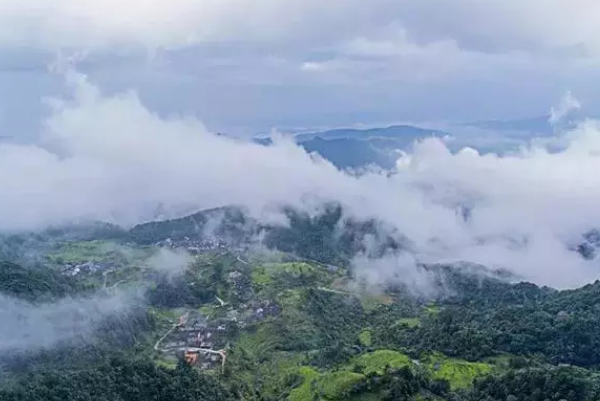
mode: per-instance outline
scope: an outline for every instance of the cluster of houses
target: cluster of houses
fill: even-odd
[[[96,262],[88,261],[88,262],[77,264],[66,264],[61,267],[61,271],[64,275],[73,276],[71,277],[77,276],[81,274],[93,274],[97,272],[102,272],[113,269],[114,266],[110,263],[104,262]]]
[[[162,351],[177,356],[182,357],[190,364],[198,367],[202,369],[212,369],[224,363],[227,334],[227,321],[209,321],[201,314],[195,311],[191,311],[181,318],[179,323],[176,327],[165,340],[162,346]]]
[[[228,245],[226,241],[218,238],[196,238],[182,237],[184,238],[175,240],[168,238],[155,244],[156,247],[179,248],[185,249],[192,254],[198,254],[211,251],[228,249]]]
[[[244,311],[242,320],[242,324],[245,325],[256,323],[261,321],[265,319],[270,316],[277,316],[280,312],[280,306],[273,301],[269,300],[255,300],[248,303],[244,305]]]
[[[263,320],[269,316],[273,316],[279,314],[280,308],[278,304],[272,301],[263,299],[257,299],[253,289],[251,280],[248,274],[239,270],[235,270],[228,273],[227,281],[231,284],[233,295],[241,305],[236,309],[229,310],[228,315],[230,320],[236,321],[241,327]]]
[[[227,281],[229,282],[232,288],[234,296],[236,297],[239,302],[246,302],[250,300],[254,295],[254,293],[251,280],[248,274],[245,274],[237,270],[228,273]]]
[[[191,365],[203,369],[215,369],[224,365],[226,356],[228,329],[232,324],[238,327],[242,328],[280,313],[280,307],[275,302],[267,300],[254,300],[244,304],[238,309],[231,308],[225,304],[218,307],[229,308],[222,318],[209,320],[198,311],[190,311],[182,317],[174,329],[165,338],[160,349],[165,353],[185,359]]]
[[[200,313],[193,313],[187,317],[176,332],[169,338],[169,342],[165,343],[165,348],[169,349],[178,348],[189,346],[189,347],[212,348],[216,346],[225,346],[222,342],[224,335],[226,331],[226,325],[222,323],[218,323],[208,322],[206,318]]]
[[[257,299],[253,290],[251,278],[243,265],[249,264],[238,257],[240,264],[238,269],[228,272],[227,279],[231,285],[230,302],[225,302],[217,297],[215,301],[215,308],[222,308],[218,313],[221,318],[209,319],[197,310],[188,311],[156,344],[155,349],[159,350],[169,358],[182,358],[190,364],[202,369],[214,369],[225,365],[228,332],[230,327],[236,327],[243,328],[280,313],[280,306],[273,301]],[[218,238],[204,239],[193,239],[186,237],[177,240],[167,239],[155,244],[156,247],[177,248],[182,248],[193,254],[222,250],[232,251],[231,246],[224,240]],[[113,263],[88,261],[80,264],[66,264],[62,266],[63,274],[73,276],[102,272],[104,276],[104,283],[106,287],[106,275],[117,267]],[[151,279],[154,273],[149,271],[147,279]]]

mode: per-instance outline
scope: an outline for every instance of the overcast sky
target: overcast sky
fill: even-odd
[[[468,120],[529,117],[543,114],[570,89],[591,114],[600,106],[600,68],[600,2],[595,0],[265,0],[0,0],[0,135],[34,137],[38,130],[39,115],[45,111],[41,97],[61,93],[62,81],[45,70],[57,52],[86,54],[79,67],[106,91],[134,88],[150,108],[161,113],[192,113],[204,121],[209,129],[238,133],[252,133],[275,127],[283,128],[385,123],[399,121]]]

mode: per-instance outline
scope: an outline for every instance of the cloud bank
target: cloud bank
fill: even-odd
[[[411,41],[418,43],[431,43],[452,40],[461,48],[496,52],[517,51],[578,51],[598,55],[600,45],[598,26],[600,6],[593,0],[577,0],[570,2],[558,0],[533,0],[528,2],[495,0],[487,2],[448,0],[406,1],[376,0],[369,2],[333,0],[325,3],[314,0],[293,0],[283,3],[273,0],[255,0],[251,2],[236,0],[169,0],[135,1],[124,4],[116,0],[55,0],[51,3],[39,0],[24,0],[17,2],[2,0],[0,4],[0,43],[60,47],[111,45],[119,43],[142,44],[153,46],[183,46],[196,43],[234,41],[266,43],[283,42],[330,44],[384,31],[391,26],[398,26],[410,33]]]
[[[257,217],[283,204],[314,210],[322,201],[338,201],[353,217],[381,219],[408,237],[415,245],[415,257],[422,261],[470,261],[494,267],[507,267],[530,281],[562,287],[577,285],[599,277],[595,261],[585,261],[566,247],[586,231],[599,226],[600,206],[600,181],[596,178],[600,167],[600,128],[597,122],[588,121],[560,137],[565,147],[559,152],[550,152],[537,144],[510,155],[479,154],[468,147],[453,155],[441,140],[428,139],[416,144],[412,152],[401,157],[393,174],[370,173],[357,177],[339,171],[326,161],[313,158],[283,136],[270,148],[209,133],[198,119],[181,116],[162,118],[148,111],[133,92],[105,95],[82,75],[70,71],[67,75],[73,97],[53,101],[53,113],[46,122],[43,145],[20,145],[0,144],[0,225],[3,230],[34,229],[60,223],[97,219],[129,225],[152,218],[158,209],[177,215],[195,210],[233,204],[247,206]],[[468,220],[460,211],[470,209]]]

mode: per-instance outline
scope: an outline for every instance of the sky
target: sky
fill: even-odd
[[[283,129],[395,123],[521,118],[542,115],[569,90],[592,112],[600,105],[600,89],[588,84],[600,79],[600,3],[594,0],[486,0],[374,0],[367,2],[355,0],[285,0],[155,0],[122,2],[115,0],[0,0],[0,134],[29,140],[38,136],[40,117],[49,111],[39,99],[63,93],[64,87],[60,77],[48,73],[47,66],[58,54],[79,59],[78,68],[106,90],[135,89],[146,106],[162,114],[194,114],[212,130],[238,135],[248,135],[276,128]]]
[[[408,237],[414,245],[412,258],[366,264],[371,276],[385,283],[391,271],[414,271],[414,261],[466,261],[510,269],[528,280],[565,289],[600,278],[599,260],[585,261],[569,249],[587,231],[599,227],[600,205],[600,124],[593,119],[507,155],[480,154],[468,147],[453,155],[441,139],[428,138],[400,157],[393,173],[373,171],[358,177],[338,170],[331,164],[310,155],[284,136],[275,135],[275,146],[267,147],[213,134],[218,131],[250,133],[275,127],[373,123],[378,121],[507,118],[548,114],[555,125],[573,107],[593,112],[598,104],[597,73],[600,59],[599,2],[584,0],[477,1],[471,0],[342,1],[290,0],[189,0],[119,1],[45,0],[0,1],[0,65],[0,127],[18,141],[0,141],[0,231],[39,229],[68,222],[97,219],[129,226],[153,218],[158,207],[175,214],[233,204],[247,207],[255,217],[273,219],[279,206],[290,205],[313,212],[325,201],[340,202],[350,218],[378,218]],[[458,204],[474,207],[468,222],[457,211]],[[550,141],[561,149],[550,153],[544,145]]]

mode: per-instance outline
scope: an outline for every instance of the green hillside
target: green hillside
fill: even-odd
[[[12,262],[0,262],[0,291],[5,297],[18,298],[30,308],[50,308],[61,300],[96,297],[100,303],[138,293],[122,312],[105,315],[86,339],[17,351],[0,348],[0,362],[4,368],[0,400],[292,400],[445,400],[449,401],[502,400],[598,400],[600,395],[600,287],[598,282],[572,291],[558,291],[525,283],[510,284],[503,272],[489,272],[477,267],[435,265],[422,267],[447,290],[432,298],[415,298],[402,287],[392,286],[374,293],[357,286],[342,256],[354,246],[352,236],[328,242],[341,217],[332,211],[331,220],[298,220],[279,241],[291,245],[304,234],[309,235],[293,249],[282,249],[276,254],[221,246],[194,252],[183,270],[171,271],[148,262],[163,244],[149,245],[172,235],[171,250],[197,248],[187,235],[186,222],[154,223],[117,238],[53,239],[44,248],[37,265],[26,267]],[[307,251],[318,241],[323,245],[314,255]],[[138,244],[132,238],[145,238]]]

